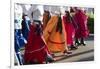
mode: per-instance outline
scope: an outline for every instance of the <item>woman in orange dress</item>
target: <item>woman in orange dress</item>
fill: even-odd
[[[65,33],[64,24],[61,22],[63,22],[61,18],[61,15],[59,14],[54,14],[56,15],[52,15],[50,20],[48,22],[46,27],[43,32],[43,35],[45,39],[47,46],[51,53],[60,52],[69,54],[72,52],[68,51],[68,49],[66,43],[65,39],[66,40],[65,36],[66,38]]]

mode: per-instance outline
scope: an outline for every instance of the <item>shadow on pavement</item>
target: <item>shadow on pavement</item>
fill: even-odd
[[[55,62],[59,61],[70,58],[71,57],[77,56],[88,53],[93,52],[94,52],[94,49],[93,49],[83,52],[78,53],[67,56],[64,56],[60,59],[53,62]],[[93,60],[95,58],[93,57],[89,58],[88,59],[90,60],[86,60],[86,61]],[[61,57],[62,55],[61,56],[57,56],[57,57]],[[82,60],[78,60],[81,61],[84,59],[80,59]],[[84,60],[85,61],[85,58]]]
[[[89,56],[91,57],[84,58],[77,61],[77,62],[86,61],[94,61],[94,56]]]

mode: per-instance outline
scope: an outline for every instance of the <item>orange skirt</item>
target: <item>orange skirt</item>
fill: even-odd
[[[48,23],[47,24],[47,25],[43,33],[44,38],[47,44],[48,48],[50,51],[50,52],[54,53],[55,52],[64,52],[66,46],[65,45],[65,41],[64,32],[62,33],[57,32],[56,30],[58,19],[58,17],[56,16],[52,16]]]

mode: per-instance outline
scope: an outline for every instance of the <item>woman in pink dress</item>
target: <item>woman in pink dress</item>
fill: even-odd
[[[76,49],[78,48],[75,46],[74,47],[73,40],[75,32],[75,28],[74,25],[75,25],[72,17],[71,16],[69,11],[65,11],[66,14],[63,16],[63,20],[65,28],[66,34],[66,41],[68,45],[71,50]]]

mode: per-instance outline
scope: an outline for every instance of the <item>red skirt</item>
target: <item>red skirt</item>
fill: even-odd
[[[73,44],[73,39],[75,32],[75,30],[72,24],[72,23],[67,24],[69,23],[65,24],[65,28],[67,40],[66,39],[67,44],[71,44],[69,45]]]
[[[78,29],[74,32],[76,32],[75,35],[76,38],[86,38],[89,34],[89,32],[87,24],[88,18],[86,14],[84,12],[80,11],[81,12],[76,13],[74,17],[75,20],[78,26]]]
[[[81,28],[80,28],[76,30],[75,33],[75,37],[78,38],[86,38],[89,34],[89,30],[81,30]]]
[[[40,63],[40,64],[44,62],[47,56],[47,50],[46,52],[47,48],[45,44],[40,35],[37,35],[35,31],[35,28],[32,24],[30,27],[30,30],[28,38],[28,42],[25,48],[24,60],[26,64],[33,63],[31,64],[36,63]]]
[[[72,45],[73,43],[73,38],[75,33],[75,29],[72,23],[67,21],[67,16],[63,16],[63,20],[65,28],[66,34],[66,40],[67,44]]]

